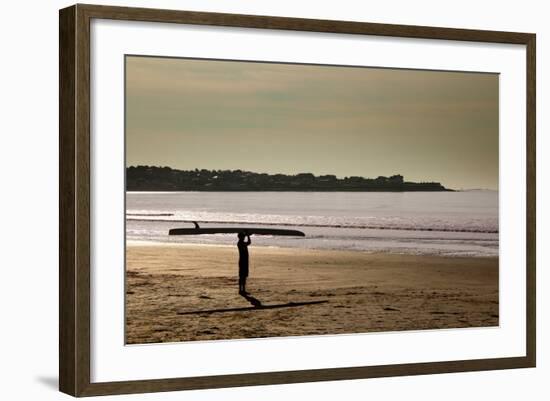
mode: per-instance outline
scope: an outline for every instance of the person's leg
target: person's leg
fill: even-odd
[[[249,272],[249,263],[247,259],[246,261],[243,265],[243,267],[241,273],[242,278],[243,282],[243,288],[242,286],[243,293],[246,293],[246,283]]]
[[[243,275],[239,277],[239,293],[246,293],[246,284],[247,276]]]

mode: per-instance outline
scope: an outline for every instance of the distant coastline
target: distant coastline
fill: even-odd
[[[376,178],[368,178],[356,176],[342,178],[338,178],[334,175],[324,175],[316,176],[311,173],[300,173],[295,175],[259,173],[240,170],[208,170],[204,169],[186,170],[179,170],[168,167],[144,166],[131,166],[126,169],[126,191],[133,191],[284,191],[307,192],[317,191],[322,192],[338,191],[347,192],[391,192],[428,191],[432,192],[451,191],[438,182],[413,182],[405,181],[403,176],[398,174],[388,177],[380,176]]]

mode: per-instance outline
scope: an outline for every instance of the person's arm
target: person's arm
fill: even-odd
[[[251,244],[251,241],[250,234],[246,234],[247,238],[246,246],[247,244],[247,246]]]

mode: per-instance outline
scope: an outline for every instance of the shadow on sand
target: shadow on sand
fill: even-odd
[[[240,295],[248,301],[252,306],[248,307],[229,308],[221,309],[216,309],[195,311],[183,312],[178,312],[178,316],[179,315],[208,314],[229,312],[250,311],[265,310],[270,309],[287,308],[311,305],[327,303],[328,300],[309,301],[303,302],[291,302],[283,304],[264,305],[260,300],[247,293],[241,293]]]

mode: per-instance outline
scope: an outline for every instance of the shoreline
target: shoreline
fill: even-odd
[[[247,286],[248,298],[237,294],[237,251],[234,246],[179,244],[128,245],[126,251],[127,260],[126,281],[126,344],[310,335],[475,327],[491,327],[499,325],[498,286],[498,257],[459,257],[373,253],[361,251],[339,251],[255,246],[250,251],[250,274]],[[269,309],[254,308],[252,304],[257,301]]]
[[[260,248],[288,250],[330,252],[342,252],[363,253],[371,255],[387,255],[423,257],[460,258],[498,258],[498,256],[490,255],[478,255],[452,254],[420,253],[381,251],[374,251],[359,249],[342,249],[293,247],[272,245],[254,244],[251,252]],[[236,244],[222,244],[206,243],[184,242],[168,242],[149,240],[140,240],[132,239],[126,241],[126,247],[178,247],[189,248],[196,247],[200,248],[204,247],[236,249]]]

